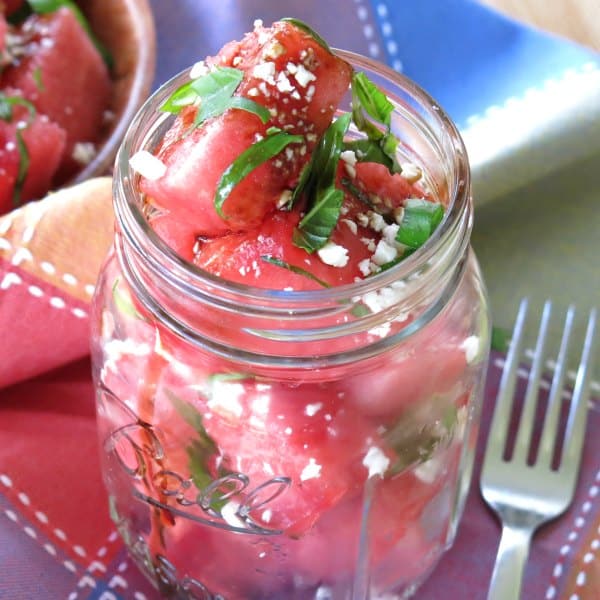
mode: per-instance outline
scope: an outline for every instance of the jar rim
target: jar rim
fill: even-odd
[[[170,79],[148,98],[131,123],[117,155],[113,183],[113,203],[117,222],[122,233],[135,250],[151,263],[154,269],[173,278],[193,297],[196,289],[209,287],[214,292],[241,296],[259,304],[262,300],[267,304],[291,301],[297,306],[326,302],[334,302],[380,289],[400,280],[407,280],[435,257],[440,247],[454,237],[464,221],[465,213],[471,212],[470,183],[470,172],[465,145],[455,124],[435,100],[415,82],[382,63],[347,50],[331,49],[334,53],[355,67],[375,72],[409,95],[427,110],[448,137],[452,145],[455,174],[448,192],[449,202],[442,221],[427,241],[413,253],[392,267],[356,282],[312,290],[281,290],[259,287],[226,280],[202,269],[177,254],[153,229],[144,215],[139,204],[140,193],[135,183],[139,177],[130,167],[129,158],[147,142],[148,133],[140,140],[138,133],[147,127],[149,113],[158,114],[152,125],[170,117],[167,112],[160,115],[156,109],[172,93],[173,87],[189,77],[189,67]],[[149,242],[151,253],[147,247]]]

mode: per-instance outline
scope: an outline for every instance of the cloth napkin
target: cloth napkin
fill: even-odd
[[[149,599],[158,597],[128,558],[109,518],[99,468],[94,418],[94,400],[88,360],[88,312],[95,279],[112,238],[111,182],[107,176],[58,192],[0,218],[0,599],[58,598]],[[406,2],[357,0],[344,3],[238,0],[215,3],[204,0],[180,0],[175,4],[152,0],[158,32],[157,84],[249,29],[256,17],[268,22],[289,14],[309,22],[337,47],[344,47],[377,58],[406,73],[427,89],[458,123],[466,140],[474,170],[476,203],[481,203],[600,149],[600,63],[597,56],[572,44],[520,26],[468,0]],[[526,577],[524,598],[600,598],[600,442],[594,432],[600,431],[600,408],[596,400],[590,412],[589,431],[577,498],[567,515],[542,531],[536,539]],[[499,534],[498,525],[479,499],[475,479],[455,546],[416,597],[423,599],[484,598]],[[490,365],[485,401],[483,435],[489,420],[503,357],[497,354]]]

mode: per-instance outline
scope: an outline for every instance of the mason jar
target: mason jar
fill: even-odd
[[[401,140],[401,159],[418,165],[431,195],[448,206],[443,221],[426,244],[396,266],[348,285],[305,292],[255,288],[223,280],[190,264],[168,247],[147,223],[144,202],[128,159],[141,149],[154,150],[174,118],[157,109],[188,76],[185,72],[162,87],[144,106],[132,124],[120,150],[114,176],[115,241],[98,282],[93,311],[92,354],[103,470],[111,515],[133,558],[165,597],[191,599],[392,599],[410,597],[452,544],[467,494],[475,449],[490,335],[487,295],[469,241],[473,217],[468,159],[457,130],[435,101],[405,77],[364,57],[338,52],[384,90],[394,106],[392,130]]]

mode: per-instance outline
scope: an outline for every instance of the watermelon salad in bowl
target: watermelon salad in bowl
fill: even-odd
[[[103,470],[112,517],[136,562],[165,597],[192,599],[397,599],[410,597],[452,543],[464,504],[475,449],[490,333],[485,289],[469,241],[472,219],[468,160],[459,134],[435,101],[409,80],[372,60],[332,48],[307,25],[295,19],[283,19],[268,27],[257,21],[249,33],[169,81],[149,99],[133,121],[118,154],[114,180],[115,240],[96,287],[92,315],[92,353]]]
[[[0,215],[30,200],[43,198],[47,192],[106,172],[113,160],[126,128],[147,95],[153,77],[154,61],[154,29],[150,10],[145,0],[1,0],[0,5]]]

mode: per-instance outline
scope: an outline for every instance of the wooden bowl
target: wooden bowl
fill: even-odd
[[[149,95],[155,72],[156,48],[156,36],[152,11],[147,0],[78,0],[78,4],[88,19],[94,32],[111,53],[114,63],[112,75],[113,87],[110,109],[115,116],[102,142],[94,159],[77,174],[71,183],[78,183],[95,176],[108,173],[111,169],[117,150],[130,122],[141,105]]]

